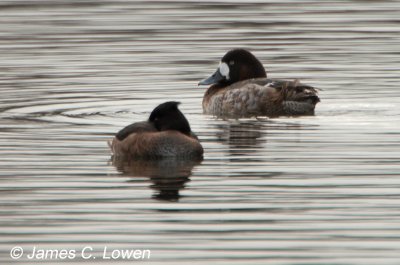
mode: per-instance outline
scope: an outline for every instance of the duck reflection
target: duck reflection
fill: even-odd
[[[304,125],[298,122],[277,120],[259,118],[256,120],[226,120],[220,123],[214,125],[217,130],[216,137],[220,143],[228,146],[229,161],[234,162],[258,162],[265,161],[265,155],[268,150],[267,142],[276,143],[283,142],[287,145],[288,141],[288,135],[290,135],[290,142],[297,143],[301,141],[304,131],[312,129],[315,125]]]
[[[266,138],[267,131],[265,130],[263,122],[256,120],[257,121],[252,120],[250,121],[228,121],[228,123],[220,124],[217,125],[218,131],[216,135],[218,140],[225,143],[229,146],[229,152],[231,157],[246,157],[247,160],[250,155],[254,155],[258,150],[263,149],[263,144],[267,141]],[[232,158],[231,161],[234,161],[238,159]]]
[[[201,164],[202,160],[185,160],[171,159],[149,160],[128,160],[120,159],[112,156],[111,161],[118,171],[123,173],[127,176],[138,177],[148,177],[151,182],[150,188],[155,190],[157,192],[153,195],[153,199],[169,201],[178,201],[180,197],[179,191],[184,188],[186,183],[191,180],[189,178],[192,173],[193,168],[197,165]],[[133,178],[130,182],[135,182]]]
[[[217,138],[222,141],[226,141],[229,145],[233,147],[248,148],[256,147],[260,145],[266,140],[261,137],[266,133],[262,130],[263,126],[262,123],[257,121],[231,121],[226,124],[220,124],[216,126],[220,129],[217,134]]]

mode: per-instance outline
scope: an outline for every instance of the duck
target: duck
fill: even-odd
[[[151,113],[148,120],[134,123],[125,127],[119,131],[109,143],[109,146],[113,155],[119,158],[130,159],[143,159],[147,160],[168,158],[191,159],[202,159],[203,153],[203,148],[196,134],[192,132],[188,120],[178,108],[180,102],[170,101],[158,105]]]
[[[248,118],[262,116],[270,117],[291,116],[314,115],[316,105],[320,100],[317,89],[309,85],[304,84],[297,80],[289,80],[269,79],[262,63],[248,50],[239,48],[228,51],[222,58],[218,67],[214,74],[207,78],[199,82],[199,85],[211,85],[205,92],[202,103],[203,113],[224,118]]]

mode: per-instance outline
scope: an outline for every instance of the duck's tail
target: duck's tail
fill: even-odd
[[[318,96],[318,90],[311,86],[303,84],[297,79],[293,81],[280,80],[272,82],[272,86],[279,92],[274,99],[275,102],[282,104],[283,102],[290,101],[309,103],[309,104],[316,105],[320,100]]]

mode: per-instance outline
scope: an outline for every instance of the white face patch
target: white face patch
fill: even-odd
[[[219,66],[219,71],[221,74],[222,75],[227,79],[225,80],[229,80],[230,76],[229,78],[229,67],[226,63],[222,63],[222,61]]]

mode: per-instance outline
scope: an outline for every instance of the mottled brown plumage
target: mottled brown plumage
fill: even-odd
[[[260,62],[248,51],[241,49],[237,49],[229,52],[222,58],[220,66],[216,72],[210,77],[198,83],[202,85],[212,84],[205,93],[203,100],[203,107],[204,113],[226,118],[236,118],[260,116],[267,116],[271,117],[284,116],[314,115],[315,106],[319,101],[318,93],[316,89],[308,85],[303,84],[298,80],[291,81],[285,80],[275,80],[266,78],[266,73],[264,68]]]

